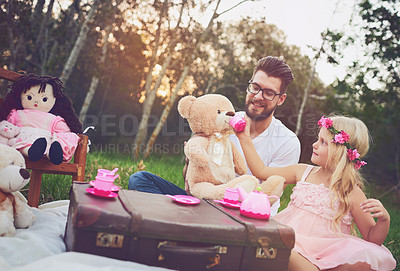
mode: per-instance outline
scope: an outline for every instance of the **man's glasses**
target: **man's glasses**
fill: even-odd
[[[273,91],[269,89],[263,89],[256,83],[251,82],[253,81],[249,81],[247,91],[250,93],[255,95],[262,91],[262,97],[267,100],[270,101],[274,100],[275,96],[280,96],[283,94],[279,93],[276,93]]]

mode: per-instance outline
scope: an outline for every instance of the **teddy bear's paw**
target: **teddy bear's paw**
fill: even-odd
[[[34,215],[32,210],[24,201],[20,199],[15,196],[15,207],[14,224],[16,228],[26,228],[30,227],[33,223],[35,219],[35,215]],[[17,192],[13,193],[17,195]]]
[[[235,182],[236,180],[236,184],[232,187],[234,188],[241,187],[248,193],[253,191],[256,190],[257,187],[259,183],[257,179],[253,176],[247,175],[243,176],[241,176],[237,178],[232,182]]]
[[[15,229],[13,221],[12,215],[8,213],[2,212],[0,215],[0,236],[13,236],[15,233]]]
[[[18,140],[14,138],[13,139],[9,139],[7,145],[11,147],[17,144]]]
[[[206,183],[204,182],[202,183],[197,183],[192,186],[190,190],[191,194],[196,197],[201,199],[201,198],[214,200],[215,199],[222,199],[224,196],[225,189],[225,185],[215,185],[210,183]]]
[[[15,219],[14,223],[16,228],[28,228],[32,225],[35,220],[35,217],[32,211],[31,211],[27,209],[23,212],[15,217]]]
[[[274,195],[280,198],[282,194],[284,189],[284,185],[286,180],[282,177],[277,175],[272,175],[274,176],[271,176],[266,180],[260,184],[261,190],[264,193],[270,196]],[[277,200],[274,196],[269,198],[271,205],[275,203]]]

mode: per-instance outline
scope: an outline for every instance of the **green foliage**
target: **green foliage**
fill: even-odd
[[[338,94],[346,95],[347,99],[339,102],[332,101],[338,110],[357,117],[364,121],[368,126],[373,140],[369,154],[367,158],[368,166],[364,169],[372,180],[378,180],[387,184],[399,186],[400,182],[400,165],[399,161],[400,147],[400,83],[398,63],[400,62],[400,17],[398,13],[400,2],[393,0],[378,1],[370,0],[361,0],[359,4],[359,12],[362,22],[354,27],[364,29],[356,34],[346,34],[330,33],[330,44],[332,49],[330,53],[335,59],[340,59],[340,53],[348,47],[357,45],[365,54],[364,58],[354,62],[348,69],[348,73],[344,80],[336,82],[333,86]]]

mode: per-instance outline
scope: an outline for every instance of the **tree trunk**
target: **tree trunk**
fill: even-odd
[[[16,3],[14,1],[10,1],[6,7],[6,11],[7,11],[6,15],[7,25],[8,37],[10,52],[10,63],[8,68],[15,71],[18,65],[19,67],[25,57],[26,53],[25,46],[25,40],[24,33],[18,29],[15,23],[14,15],[13,14]]]
[[[95,74],[92,78],[91,84],[88,92],[86,96],[79,115],[80,122],[83,123],[86,117],[87,112],[89,108],[97,87],[99,81],[99,77]],[[108,40],[111,33],[112,25],[113,24],[109,24],[106,28],[106,33],[103,39],[103,45],[100,59],[98,64],[101,66],[103,65],[105,61],[109,43]]]
[[[132,159],[135,160],[137,159],[140,153],[141,146],[144,145],[144,141],[147,136],[148,123],[154,101],[158,87],[161,82],[162,77],[160,73],[159,79],[160,78],[158,86],[157,87],[158,79],[153,89],[151,86],[153,81],[153,77],[152,73],[155,65],[157,61],[157,55],[159,47],[161,31],[162,24],[164,17],[167,13],[168,6],[168,2],[169,1],[165,0],[164,4],[160,12],[160,18],[159,20],[155,38],[155,46],[154,46],[151,59],[148,73],[146,77],[145,88],[145,93],[146,97],[143,104],[142,117],[138,128],[138,132],[135,138],[132,150]],[[164,62],[162,70],[164,73],[169,64],[166,60]]]
[[[33,23],[31,24],[36,26],[39,24],[35,23],[40,19],[40,15],[41,15],[45,4],[45,0],[38,0],[36,4],[33,12],[32,12],[30,21]]]
[[[218,0],[213,14],[205,30],[201,35],[196,44],[194,51],[191,55],[189,60],[186,64],[183,71],[181,76],[174,91],[171,96],[170,100],[167,104],[163,111],[162,115],[147,144],[144,154],[144,158],[148,158],[151,152],[151,148],[152,148],[160,131],[166,120],[170,112],[171,108],[177,97],[177,94],[181,87],[190,69],[190,65],[191,65],[198,54],[198,52],[202,43],[206,38],[210,31],[214,20],[218,17],[217,10],[221,1],[222,0]]]
[[[77,39],[69,57],[66,64],[65,64],[63,72],[61,74],[60,78],[63,83],[66,84],[71,74],[74,67],[79,54],[85,43],[89,29],[88,23],[92,20],[96,12],[98,5],[99,0],[95,0],[97,1],[94,1],[93,5],[87,16],[87,17],[82,25],[79,35]]]
[[[46,58],[43,54],[42,48],[46,48],[47,46],[47,39],[44,38],[45,34],[46,31],[49,25],[49,23],[52,17],[52,12],[54,4],[54,0],[51,0],[48,6],[48,9],[46,13],[41,22],[39,32],[37,35],[33,51],[31,57],[31,64],[32,64],[37,67],[42,71],[44,70],[43,67],[44,66],[46,62]]]
[[[315,58],[315,62],[313,66],[307,86],[304,92],[302,102],[299,111],[297,121],[295,134],[298,136],[300,132],[301,126],[302,117],[307,100],[309,91],[314,77],[316,64],[317,58]]]
[[[149,140],[146,147],[144,154],[144,159],[148,158],[151,153],[151,149],[153,146],[155,142],[157,137],[166,121],[172,107],[172,106],[177,98],[177,94],[181,87],[185,79],[186,78],[190,68],[189,65],[186,65],[174,91],[164,109],[160,119]]]

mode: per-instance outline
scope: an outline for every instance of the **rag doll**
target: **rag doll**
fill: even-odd
[[[57,165],[63,161],[70,161],[76,149],[79,139],[78,133],[82,133],[82,126],[72,106],[71,100],[62,92],[63,86],[61,80],[55,77],[47,76],[40,76],[33,74],[23,74],[15,83],[10,86],[10,90],[0,108],[0,120],[6,120],[20,128],[20,133],[13,147],[18,150],[32,161],[38,161],[45,155],[52,163]]]

